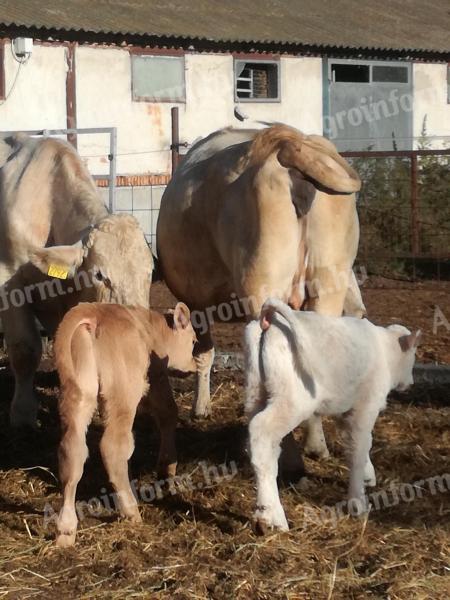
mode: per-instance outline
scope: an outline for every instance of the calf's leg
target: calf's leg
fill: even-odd
[[[278,464],[281,449],[280,444],[283,438],[287,435],[302,421],[304,417],[295,405],[296,395],[291,398],[269,399],[269,405],[253,417],[249,424],[249,430],[251,461],[255,472],[257,483],[257,508],[254,516],[258,528],[264,532],[268,528],[277,528],[283,530],[288,530],[288,525],[283,508],[280,501],[277,484]]]
[[[323,429],[322,420],[320,415],[312,415],[307,422],[307,439],[304,447],[304,451],[308,456],[312,456],[320,458],[329,458],[329,451],[327,446]]]
[[[60,405],[60,412],[64,434],[61,441],[58,454],[59,460],[59,470],[63,491],[63,505],[57,519],[57,532],[56,544],[61,547],[65,547],[73,545],[75,541],[77,525],[77,518],[75,506],[76,489],[83,472],[84,464],[88,455],[88,449],[86,443],[86,431],[96,407],[96,393],[82,396],[77,394],[75,389],[70,393],[66,393]]]
[[[266,390],[261,380],[259,365],[259,354],[254,352],[254,348],[247,358],[248,362],[246,372],[245,401],[245,410],[250,420],[267,406],[268,399]],[[305,470],[301,452],[301,448],[295,439],[291,431],[281,440],[281,454],[279,460],[280,469],[285,480],[293,483],[298,481],[301,477],[305,475]],[[255,342],[255,348],[259,343],[259,338]]]
[[[149,403],[152,413],[156,421],[160,434],[160,446],[158,460],[158,476],[163,478],[176,476],[177,456],[176,450],[175,435],[178,413],[178,409],[174,400],[170,384],[166,374],[161,374],[151,378],[150,385]]]
[[[121,515],[130,519],[135,522],[141,522],[141,518],[135,497],[130,486],[128,470],[128,462],[134,450],[134,443],[132,431],[132,427],[138,404],[144,392],[144,385],[141,384],[114,390],[114,397],[109,397],[105,407],[105,429],[100,444],[101,456],[116,495],[117,502]],[[130,373],[131,381],[134,377]]]
[[[364,484],[369,485],[375,485],[375,472],[369,456],[372,443],[372,431],[379,412],[379,403],[372,400],[356,404],[350,416],[351,436],[352,447],[351,452],[350,479],[348,495],[350,512],[355,515],[361,514],[367,511],[369,507],[364,492]]]
[[[368,453],[366,463],[364,469],[364,482],[365,486],[370,487],[375,487],[376,485],[376,475],[374,467],[370,459],[370,457]]]

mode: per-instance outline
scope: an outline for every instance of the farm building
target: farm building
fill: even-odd
[[[0,130],[20,130],[117,127],[117,174],[124,176],[145,176],[133,181],[161,183],[171,172],[171,107],[179,107],[179,140],[188,144],[214,130],[227,125],[243,126],[252,121],[282,121],[309,133],[325,133],[343,150],[385,150],[414,148],[423,131],[425,117],[427,134],[435,147],[445,147],[450,139],[449,36],[448,3],[444,0],[434,0],[410,11],[404,1],[358,2],[280,2],[247,0],[231,11],[229,3],[198,0],[186,11],[182,2],[122,2],[94,3],[83,0],[43,2],[0,2]],[[82,135],[76,142],[94,174],[107,173],[109,148],[107,135]]]
[[[0,594],[4,598],[159,599],[401,600],[449,598],[449,495],[450,267],[450,37],[449,0],[241,0],[165,0],[0,0],[0,318],[5,346],[0,345]],[[222,266],[218,247],[236,250],[258,267],[257,253],[243,252],[246,239],[267,240],[270,271],[279,276],[287,263],[309,269],[320,246],[331,249],[331,257],[317,263],[318,270],[347,278],[341,304],[316,319],[360,313],[360,303],[344,307],[350,292],[360,291],[370,322],[381,326],[404,325],[411,331],[395,348],[402,358],[406,339],[418,343],[412,388],[392,391],[374,428],[370,459],[373,463],[366,494],[372,510],[353,519],[347,494],[349,441],[341,420],[325,414],[322,426],[331,455],[305,456],[306,481],[287,467],[276,484],[290,530],[259,535],[252,516],[268,507],[257,498],[248,416],[243,410],[249,382],[242,341],[245,322],[230,322],[224,308],[236,307],[237,293],[194,306],[189,318],[159,318],[175,337],[176,322],[189,336],[188,359],[198,358],[201,332],[194,346],[190,326],[202,305],[211,319],[216,358],[207,381],[212,410],[207,420],[194,410],[202,376],[166,377],[167,356],[150,389],[165,388],[158,408],[170,412],[167,453],[162,452],[163,429],[156,410],[143,401],[136,415],[127,410],[134,381],[134,366],[142,357],[136,341],[127,342],[129,329],[119,318],[99,325],[89,317],[75,327],[90,340],[112,331],[108,347],[119,351],[104,358],[117,376],[112,386],[121,403],[120,420],[128,413],[127,450],[120,435],[109,440],[109,450],[128,451],[131,491],[138,501],[142,523],[120,518],[123,489],[111,472],[120,463],[116,456],[105,462],[105,433],[113,419],[106,409],[104,388],[88,394],[100,401],[87,435],[87,448],[58,446],[69,430],[61,408],[69,396],[50,341],[56,328],[69,306],[89,298],[105,311],[136,310],[108,303],[151,305],[158,313],[175,307],[182,294],[167,274],[176,272],[201,296]],[[173,265],[163,269],[165,281],[150,282],[153,262],[139,226],[124,213],[134,213],[155,253],[155,230],[159,213],[159,263],[164,262],[161,226],[172,188],[193,164],[200,178],[187,180],[187,190],[202,188],[212,170],[187,160],[171,182],[172,173],[194,141],[221,127],[249,128],[280,122],[331,138],[345,159],[341,160],[323,139],[309,165],[340,163],[350,180],[337,189],[302,165],[281,191],[272,181],[288,170],[281,155],[285,145],[272,149],[263,199],[278,215],[281,195],[292,229],[286,230],[266,212],[266,231],[257,227],[263,220],[242,210],[247,189],[259,201],[254,179],[241,178],[249,187],[233,187],[236,212],[222,241],[202,199],[230,206],[217,181],[190,203],[164,244],[178,253]],[[348,363],[362,364],[369,343],[364,334],[350,340],[314,331],[324,352],[307,352],[305,364],[313,363],[312,379],[333,367],[350,382],[359,381],[352,366],[337,368],[336,357],[350,349]],[[74,548],[56,547],[56,534],[71,539],[70,522],[64,524],[61,492],[68,482],[60,463],[89,455],[74,496],[78,532]],[[23,130],[39,137],[65,137],[76,147],[114,213],[109,215],[79,157],[64,144],[21,137],[2,164],[2,136]],[[375,388],[392,362],[380,344],[372,344],[367,365]],[[86,399],[76,396],[87,377],[75,375],[73,421],[84,439],[86,429],[79,419]],[[92,366],[101,352],[76,358],[71,349],[81,347],[79,338],[66,337],[73,367]],[[338,238],[355,247],[348,266],[335,271]],[[18,270],[8,271],[14,241],[25,248],[31,239],[31,252],[18,257]],[[324,197],[331,208],[309,228],[311,209]],[[299,165],[314,146],[314,138],[299,138]],[[306,432],[296,428],[293,449],[307,449]],[[285,279],[299,290],[310,281],[296,274]],[[313,230],[307,253],[295,235]],[[197,225],[189,237],[180,234],[185,223]],[[338,197],[352,212],[334,211]],[[48,341],[41,356],[40,322]],[[323,297],[340,290],[336,278]],[[255,178],[263,169],[250,163],[250,175]],[[198,266],[208,275],[197,279],[192,266]],[[30,399],[27,411],[11,410]],[[5,212],[9,197],[18,211]],[[242,282],[245,267],[233,268]],[[171,212],[165,224],[177,222]],[[156,366],[153,349],[148,360]]]
[[[248,123],[282,121],[309,133],[321,133],[333,140],[341,151],[411,150],[423,145],[426,133],[426,148],[448,148],[450,139],[449,26],[448,2],[437,0],[409,11],[404,2],[336,2],[294,2],[250,1],[241,3],[238,10],[230,10],[229,3],[202,1],[191,3],[188,13],[181,2],[90,3],[85,0],[66,2],[0,2],[0,131],[106,128],[105,132],[70,135],[94,176],[109,176],[98,182],[114,210],[133,211],[153,245],[160,200],[175,161],[196,139],[224,126],[247,127]],[[176,122],[171,122],[172,108],[179,110]],[[419,243],[410,248],[419,255]]]

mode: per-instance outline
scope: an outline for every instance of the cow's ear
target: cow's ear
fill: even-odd
[[[422,338],[422,333],[420,329],[415,332],[411,333],[408,335],[401,336],[399,339],[399,343],[401,348],[404,353],[413,348],[417,348],[421,342]]]
[[[361,184],[360,178],[354,170],[338,153],[329,140],[319,140],[319,136],[310,136],[299,142],[288,141],[282,145],[278,154],[278,160],[283,167],[290,169],[296,169],[319,185],[317,187],[337,193],[350,193],[359,191]]]
[[[188,307],[184,303],[180,302],[176,305],[173,315],[174,323],[174,329],[179,330],[186,329],[190,323],[190,312]]]
[[[37,248],[30,254],[29,258],[30,262],[46,275],[65,279],[69,277],[73,277],[78,267],[82,264],[84,256],[84,250],[80,241],[75,244],[70,246],[55,246],[47,248]]]

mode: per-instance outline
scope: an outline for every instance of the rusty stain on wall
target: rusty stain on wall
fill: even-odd
[[[164,131],[162,121],[161,107],[157,104],[151,103],[147,105],[147,113],[150,115],[153,128],[156,130],[160,138],[164,138]]]

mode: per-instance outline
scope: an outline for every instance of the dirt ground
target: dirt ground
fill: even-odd
[[[255,502],[254,480],[247,456],[245,419],[242,412],[243,374],[238,371],[215,372],[212,377],[213,413],[209,420],[191,421],[189,414],[194,388],[194,377],[172,380],[180,413],[177,437],[180,482],[158,482],[154,470],[159,439],[148,415],[138,414],[135,425],[136,450],[130,462],[130,472],[140,498],[143,524],[136,527],[118,519],[113,507],[114,501],[99,457],[98,442],[102,427],[95,421],[88,434],[90,453],[78,491],[79,513],[82,518],[75,548],[62,550],[55,547],[53,518],[61,503],[57,472],[56,449],[60,435],[57,413],[58,380],[54,372],[39,372],[37,384],[41,403],[39,432],[17,435],[8,427],[7,412],[13,389],[12,378],[5,361],[0,364],[0,598],[122,599],[129,598],[210,599],[362,600],[367,598],[398,600],[422,599],[445,600],[450,597],[450,479],[429,479],[449,472],[449,395],[447,387],[415,387],[405,395],[393,395],[375,427],[372,455],[383,500],[366,518],[357,519],[328,510],[345,497],[348,476],[341,433],[335,421],[328,418],[324,425],[332,457],[322,461],[305,460],[309,476],[307,485],[280,482],[281,496],[291,529],[287,533],[259,536],[253,531],[251,517]],[[371,319],[384,323],[396,321],[423,328],[426,338],[420,360],[450,362],[449,333],[441,327],[432,335],[436,304],[449,319],[450,313],[448,284],[393,288],[385,281],[377,281],[363,293]],[[219,348],[238,348],[239,326],[220,325],[216,337]],[[153,304],[171,304],[166,292],[155,286]]]
[[[450,363],[450,281],[424,281],[414,282],[394,280],[378,277],[371,277],[364,284],[361,291],[367,311],[367,317],[376,324],[386,326],[393,323],[403,324],[411,329],[420,328],[424,334],[423,343],[417,353],[419,362]],[[226,323],[214,322],[213,335],[216,347],[222,350],[241,350],[244,323]],[[176,301],[163,283],[157,283],[152,286],[152,305],[159,309],[173,307]]]

